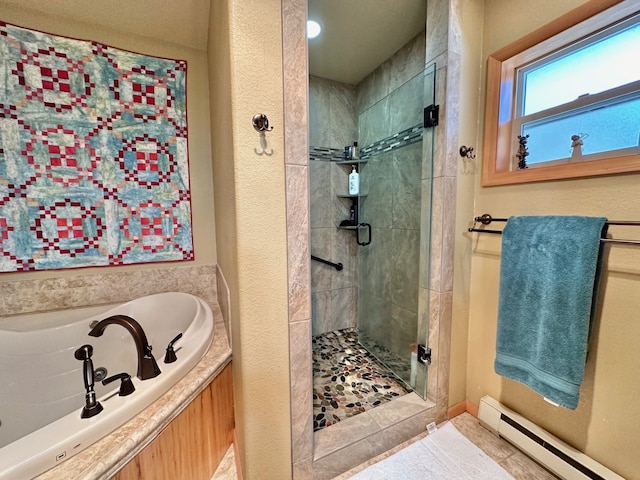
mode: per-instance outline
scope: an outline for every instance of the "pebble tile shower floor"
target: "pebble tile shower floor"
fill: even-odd
[[[324,428],[408,393],[403,383],[392,374],[358,343],[356,329],[346,329],[326,333],[313,337],[313,385],[314,431]]]

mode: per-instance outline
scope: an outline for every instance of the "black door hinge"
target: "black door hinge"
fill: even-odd
[[[424,110],[424,128],[428,128],[433,127],[438,125],[439,121],[439,105],[431,104],[433,105],[427,106]]]
[[[431,348],[421,344],[418,344],[418,361],[426,365],[430,365],[432,360],[431,357]]]

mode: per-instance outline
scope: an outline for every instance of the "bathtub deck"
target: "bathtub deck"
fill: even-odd
[[[234,447],[232,444],[227,451],[223,459],[219,465],[211,480],[238,480],[235,457],[234,451]]]

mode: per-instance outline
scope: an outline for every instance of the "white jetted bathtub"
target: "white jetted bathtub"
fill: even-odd
[[[212,311],[202,299],[188,294],[171,292],[144,297],[116,306],[93,307],[0,318],[0,480],[31,478],[60,463],[116,429],[150,405],[189,372],[205,354],[212,340],[214,323]],[[128,372],[136,390],[128,396],[119,396],[120,380],[103,386],[97,376],[94,389],[103,410],[89,418],[80,418],[86,401],[83,362],[73,355],[79,347],[87,344],[93,346],[93,369],[98,375],[106,373],[106,377]],[[123,315],[135,319],[143,329],[161,372],[158,376],[144,380],[137,379],[138,355],[132,334],[120,324],[108,324],[100,337],[89,336],[90,324],[115,315]],[[164,363],[167,345],[182,332],[182,336],[174,345],[176,360],[172,363]]]

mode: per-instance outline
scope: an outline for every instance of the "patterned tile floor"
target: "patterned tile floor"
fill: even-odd
[[[357,342],[357,333],[353,328],[316,335],[313,339],[313,378],[314,432],[387,402],[408,392],[403,383],[394,376]]]
[[[494,435],[480,425],[477,418],[466,412],[450,420],[456,429],[508,472],[517,480],[557,480],[557,477],[521,451],[503,439]],[[428,435],[426,431],[425,432],[356,467],[333,478],[333,480],[347,480],[357,473],[371,465],[379,462]]]

